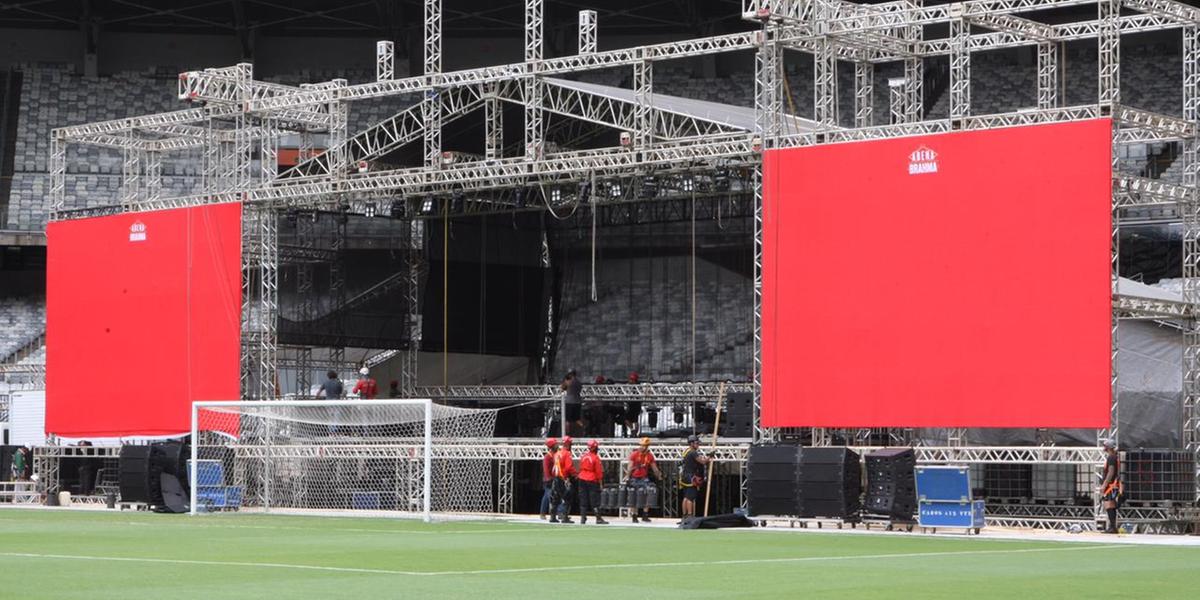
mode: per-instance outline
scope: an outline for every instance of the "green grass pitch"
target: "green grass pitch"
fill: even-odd
[[[547,598],[623,600],[646,598],[854,598],[920,598],[1025,600],[1067,598],[1200,599],[1200,547],[1141,546],[988,539],[946,535],[866,535],[735,530],[683,531],[673,529],[534,524],[493,521],[423,523],[405,520],[229,514],[197,516],[85,511],[0,509],[0,598],[38,599],[315,598]]]

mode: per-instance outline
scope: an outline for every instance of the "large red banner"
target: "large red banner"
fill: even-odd
[[[191,401],[239,398],[240,305],[241,301],[241,206],[236,204],[218,205],[55,222],[48,225],[46,432],[72,438],[178,434],[189,431]]]
[[[1110,271],[1111,193],[1111,122],[1100,120],[818,146],[770,151],[765,157],[763,293],[763,425],[773,427],[1107,427],[1109,423],[1111,310]]]

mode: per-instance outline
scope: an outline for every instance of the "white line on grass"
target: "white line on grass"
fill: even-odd
[[[93,561],[130,562],[157,564],[178,564],[212,566],[287,569],[334,572],[412,576],[449,576],[536,573],[607,569],[689,567],[789,563],[821,562],[899,558],[950,557],[958,556],[1060,552],[1129,548],[1123,545],[1098,545],[1092,546],[1021,549],[874,554],[866,555],[852,555],[742,559],[707,561],[684,561],[676,562],[572,565],[538,567],[440,571],[413,571],[276,563],[121,557],[4,552],[0,556],[20,558]]]

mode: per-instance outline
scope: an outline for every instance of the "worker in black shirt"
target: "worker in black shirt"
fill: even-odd
[[[564,395],[564,422],[567,435],[582,435],[584,431],[584,423],[582,417],[582,382],[573,368],[565,376],[560,387]]]
[[[1108,525],[1104,532],[1113,534],[1118,533],[1117,526],[1117,512],[1123,489],[1120,480],[1120,468],[1119,459],[1115,443],[1111,440],[1103,440],[1104,455],[1106,455],[1103,480],[1099,490],[1102,498],[1103,506],[1107,513]]]
[[[688,448],[681,457],[679,484],[682,490],[682,516],[684,520],[695,516],[696,503],[700,489],[703,487],[705,479],[705,467],[712,460],[699,450],[700,440],[698,436],[692,434],[688,439]]]

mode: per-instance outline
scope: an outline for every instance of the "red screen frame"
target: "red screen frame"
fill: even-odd
[[[764,160],[764,237],[762,323],[762,425],[770,427],[1105,427],[1109,426],[1111,319],[1111,120],[1096,120],[767,151]]]
[[[47,226],[47,369],[46,432],[69,438],[177,435],[189,431],[192,400],[230,400],[240,398],[241,234],[241,204],[221,204],[206,206],[53,222]]]

